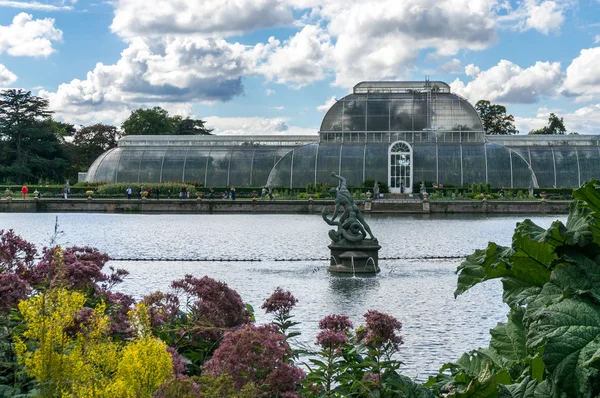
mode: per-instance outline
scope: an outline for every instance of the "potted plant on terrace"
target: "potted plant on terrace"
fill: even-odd
[[[7,188],[5,191],[5,196],[7,201],[11,201],[12,199],[13,191]]]
[[[92,200],[92,196],[94,192],[93,190],[86,190],[87,199],[90,200]]]

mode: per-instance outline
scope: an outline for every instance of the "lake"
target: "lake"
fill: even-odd
[[[404,374],[421,379],[435,373],[443,363],[457,359],[462,353],[489,344],[489,329],[506,319],[507,308],[501,301],[501,285],[499,281],[487,282],[454,299],[457,278],[455,271],[464,256],[487,246],[488,240],[510,246],[514,227],[524,216],[445,215],[367,216],[367,221],[382,247],[380,265],[382,272],[374,277],[340,277],[327,273],[329,252],[327,231],[331,228],[317,215],[165,215],[0,213],[0,229],[11,229],[40,248],[50,243],[58,216],[58,243],[64,246],[87,245],[95,247],[115,258],[135,259],[140,261],[112,261],[107,264],[126,269],[131,273],[116,289],[139,297],[157,290],[169,291],[170,282],[189,274],[200,277],[206,275],[225,282],[255,308],[257,324],[272,320],[259,307],[278,285],[290,291],[300,300],[294,312],[296,321],[302,322],[298,344],[312,345],[318,332],[318,322],[323,316],[334,313],[349,315],[356,326],[362,323],[362,316],[369,308],[395,315],[403,324],[402,334],[405,342],[400,351]],[[528,218],[546,228],[556,219],[566,220],[566,216],[536,215]],[[179,261],[150,261],[161,259],[179,259]],[[183,261],[201,259],[205,261]]]

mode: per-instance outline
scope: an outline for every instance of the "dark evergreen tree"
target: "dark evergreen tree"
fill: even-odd
[[[67,163],[61,150],[51,117],[52,112],[48,108],[48,101],[23,90],[9,89],[0,92],[0,178],[15,183],[34,182],[45,180],[63,181],[63,173]]]

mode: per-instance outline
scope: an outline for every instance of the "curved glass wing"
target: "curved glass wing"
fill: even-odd
[[[143,159],[144,153],[144,148],[136,149],[127,148],[122,150],[119,160],[116,172],[116,177],[115,182],[139,182],[138,175],[139,177],[140,164]]]
[[[86,178],[86,182],[102,182],[113,183],[115,182],[116,170],[122,150],[117,147],[106,152],[98,158],[94,162],[88,171]]]
[[[175,182],[179,183],[184,181],[183,176],[184,165],[186,161],[186,154],[189,152],[186,150],[167,150],[165,153],[161,173],[161,182]]]
[[[146,150],[140,163],[138,177],[138,182],[160,182],[161,174],[163,163],[164,156],[166,151],[164,150]]]
[[[483,183],[486,181],[486,155],[488,164],[487,170],[488,181],[495,176],[493,171],[490,167],[490,163],[495,160],[495,152],[499,152],[501,150],[506,153],[509,152],[505,149],[500,147],[497,151],[492,150],[481,144],[462,144],[462,186],[469,185],[474,182]],[[503,171],[505,172],[509,171],[509,167]],[[510,180],[510,176],[508,176],[508,180]]]

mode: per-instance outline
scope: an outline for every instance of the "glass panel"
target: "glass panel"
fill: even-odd
[[[391,124],[390,131],[413,131],[412,110],[412,100],[391,100],[390,103],[391,120]]]
[[[365,126],[366,102],[365,98],[357,98],[353,100],[344,101],[344,113],[342,122],[344,131],[365,131]]]
[[[365,180],[374,180],[388,183],[388,144],[382,145],[369,145],[366,147],[365,172]]]
[[[343,101],[338,101],[331,107],[325,116],[321,125],[320,130],[324,132],[331,131],[341,131],[342,129]]]
[[[512,150],[512,160],[513,182],[513,188],[521,188],[528,189],[532,181],[532,176],[531,171],[528,165],[523,158],[527,160],[527,151],[518,151]]]
[[[344,131],[365,131],[365,116],[357,116],[353,117],[344,117],[343,127]]]
[[[270,175],[269,178],[274,187],[286,188],[290,187],[292,152],[290,152],[277,162]]]
[[[183,182],[183,169],[184,163],[186,156],[186,150],[168,150],[165,155],[162,172],[162,182]],[[204,175],[202,175],[202,179],[200,181],[204,180]]]
[[[553,187],[555,183],[554,178],[554,170],[552,153],[551,148],[529,147],[531,158],[531,165],[536,175],[538,184],[540,188],[548,187],[546,188]]]
[[[384,116],[375,116],[369,115],[367,119],[367,131],[389,131],[389,126],[390,121],[388,115]]]
[[[122,148],[116,148],[112,150],[105,156],[103,161],[99,165],[96,171],[95,176],[90,176],[94,179],[89,179],[89,181],[98,182],[106,182],[111,183],[115,182],[115,176],[118,163],[122,152]],[[87,178],[91,178],[90,177],[89,173]]]
[[[341,172],[340,174],[346,178],[348,186],[359,187],[363,187],[363,169],[364,145],[343,145],[342,150],[342,157]]]
[[[511,187],[511,167],[510,154],[507,148],[494,144],[485,144],[487,152],[488,178],[490,184],[494,187],[503,187],[507,188]],[[463,153],[465,161],[467,157],[464,151]],[[478,181],[485,181],[485,175],[484,178]]]
[[[338,173],[339,169],[339,160],[341,145],[331,144],[321,144],[318,151],[317,174],[317,182],[333,184],[336,181],[329,175],[333,171]]]
[[[223,149],[211,149],[208,161],[208,169],[206,186],[221,187],[226,187],[229,185],[228,180],[228,171],[231,151]]]
[[[160,182],[160,179],[162,163],[165,152],[165,150],[145,150],[143,158],[140,167],[139,178],[139,182]]]
[[[292,182],[294,187],[304,187],[309,183],[314,183],[315,177],[315,157],[317,152],[318,144],[311,144],[296,149],[294,150],[293,165],[293,180]]]
[[[96,174],[98,167],[110,152],[117,150],[114,148],[103,153],[98,157],[97,157],[89,168],[88,168],[86,177],[86,181],[90,182],[95,181],[96,175]]]
[[[579,187],[579,178],[578,171],[577,156],[574,149],[564,148],[554,148],[554,153],[556,165],[557,179],[557,187]]]
[[[481,143],[477,145],[462,145],[463,159],[463,185],[469,185],[474,182],[481,183],[486,183],[486,169],[484,147]],[[497,179],[499,173],[495,173],[490,166],[491,161],[497,158],[496,153],[498,148],[492,148],[491,153],[488,150],[488,178],[491,184],[495,186],[493,178]],[[508,162],[505,169],[501,171],[507,175],[508,175],[508,186],[510,186],[510,166]],[[508,150],[501,148],[498,149],[505,151],[508,160]],[[440,171],[442,166],[440,164]]]
[[[205,179],[206,177],[206,168],[210,150],[208,149],[195,150],[191,149],[187,152],[185,163],[184,178],[186,182],[190,182],[197,183],[202,182],[206,186],[211,186],[206,183]]]
[[[600,174],[600,153],[597,147],[589,148],[585,148],[577,147],[581,176],[581,182],[582,184],[589,180],[593,178],[599,178]]]
[[[254,156],[254,161],[252,171],[252,178],[251,185],[256,187],[261,186],[266,186],[269,175],[275,163],[276,151],[274,150],[256,150]]]
[[[250,180],[253,152],[254,154],[254,148],[251,148],[243,150],[233,150],[231,157],[231,163],[229,173],[229,186],[250,186]]]
[[[138,177],[140,162],[142,159],[144,152],[142,149],[138,150],[134,149],[124,149],[120,158],[117,171],[117,182],[138,182]]]
[[[461,171],[460,158],[460,145],[438,145],[438,152],[439,160],[438,158],[439,179],[438,183],[447,184],[460,185],[461,181],[460,175]]]
[[[429,127],[427,117],[427,97],[423,94],[415,94],[415,98],[413,104],[413,125],[414,131],[420,131],[424,130]]]
[[[436,182],[436,148],[435,144],[425,144],[423,145],[417,145],[413,146],[413,160],[414,164],[413,169],[413,174],[414,178],[413,187],[425,181]]]

